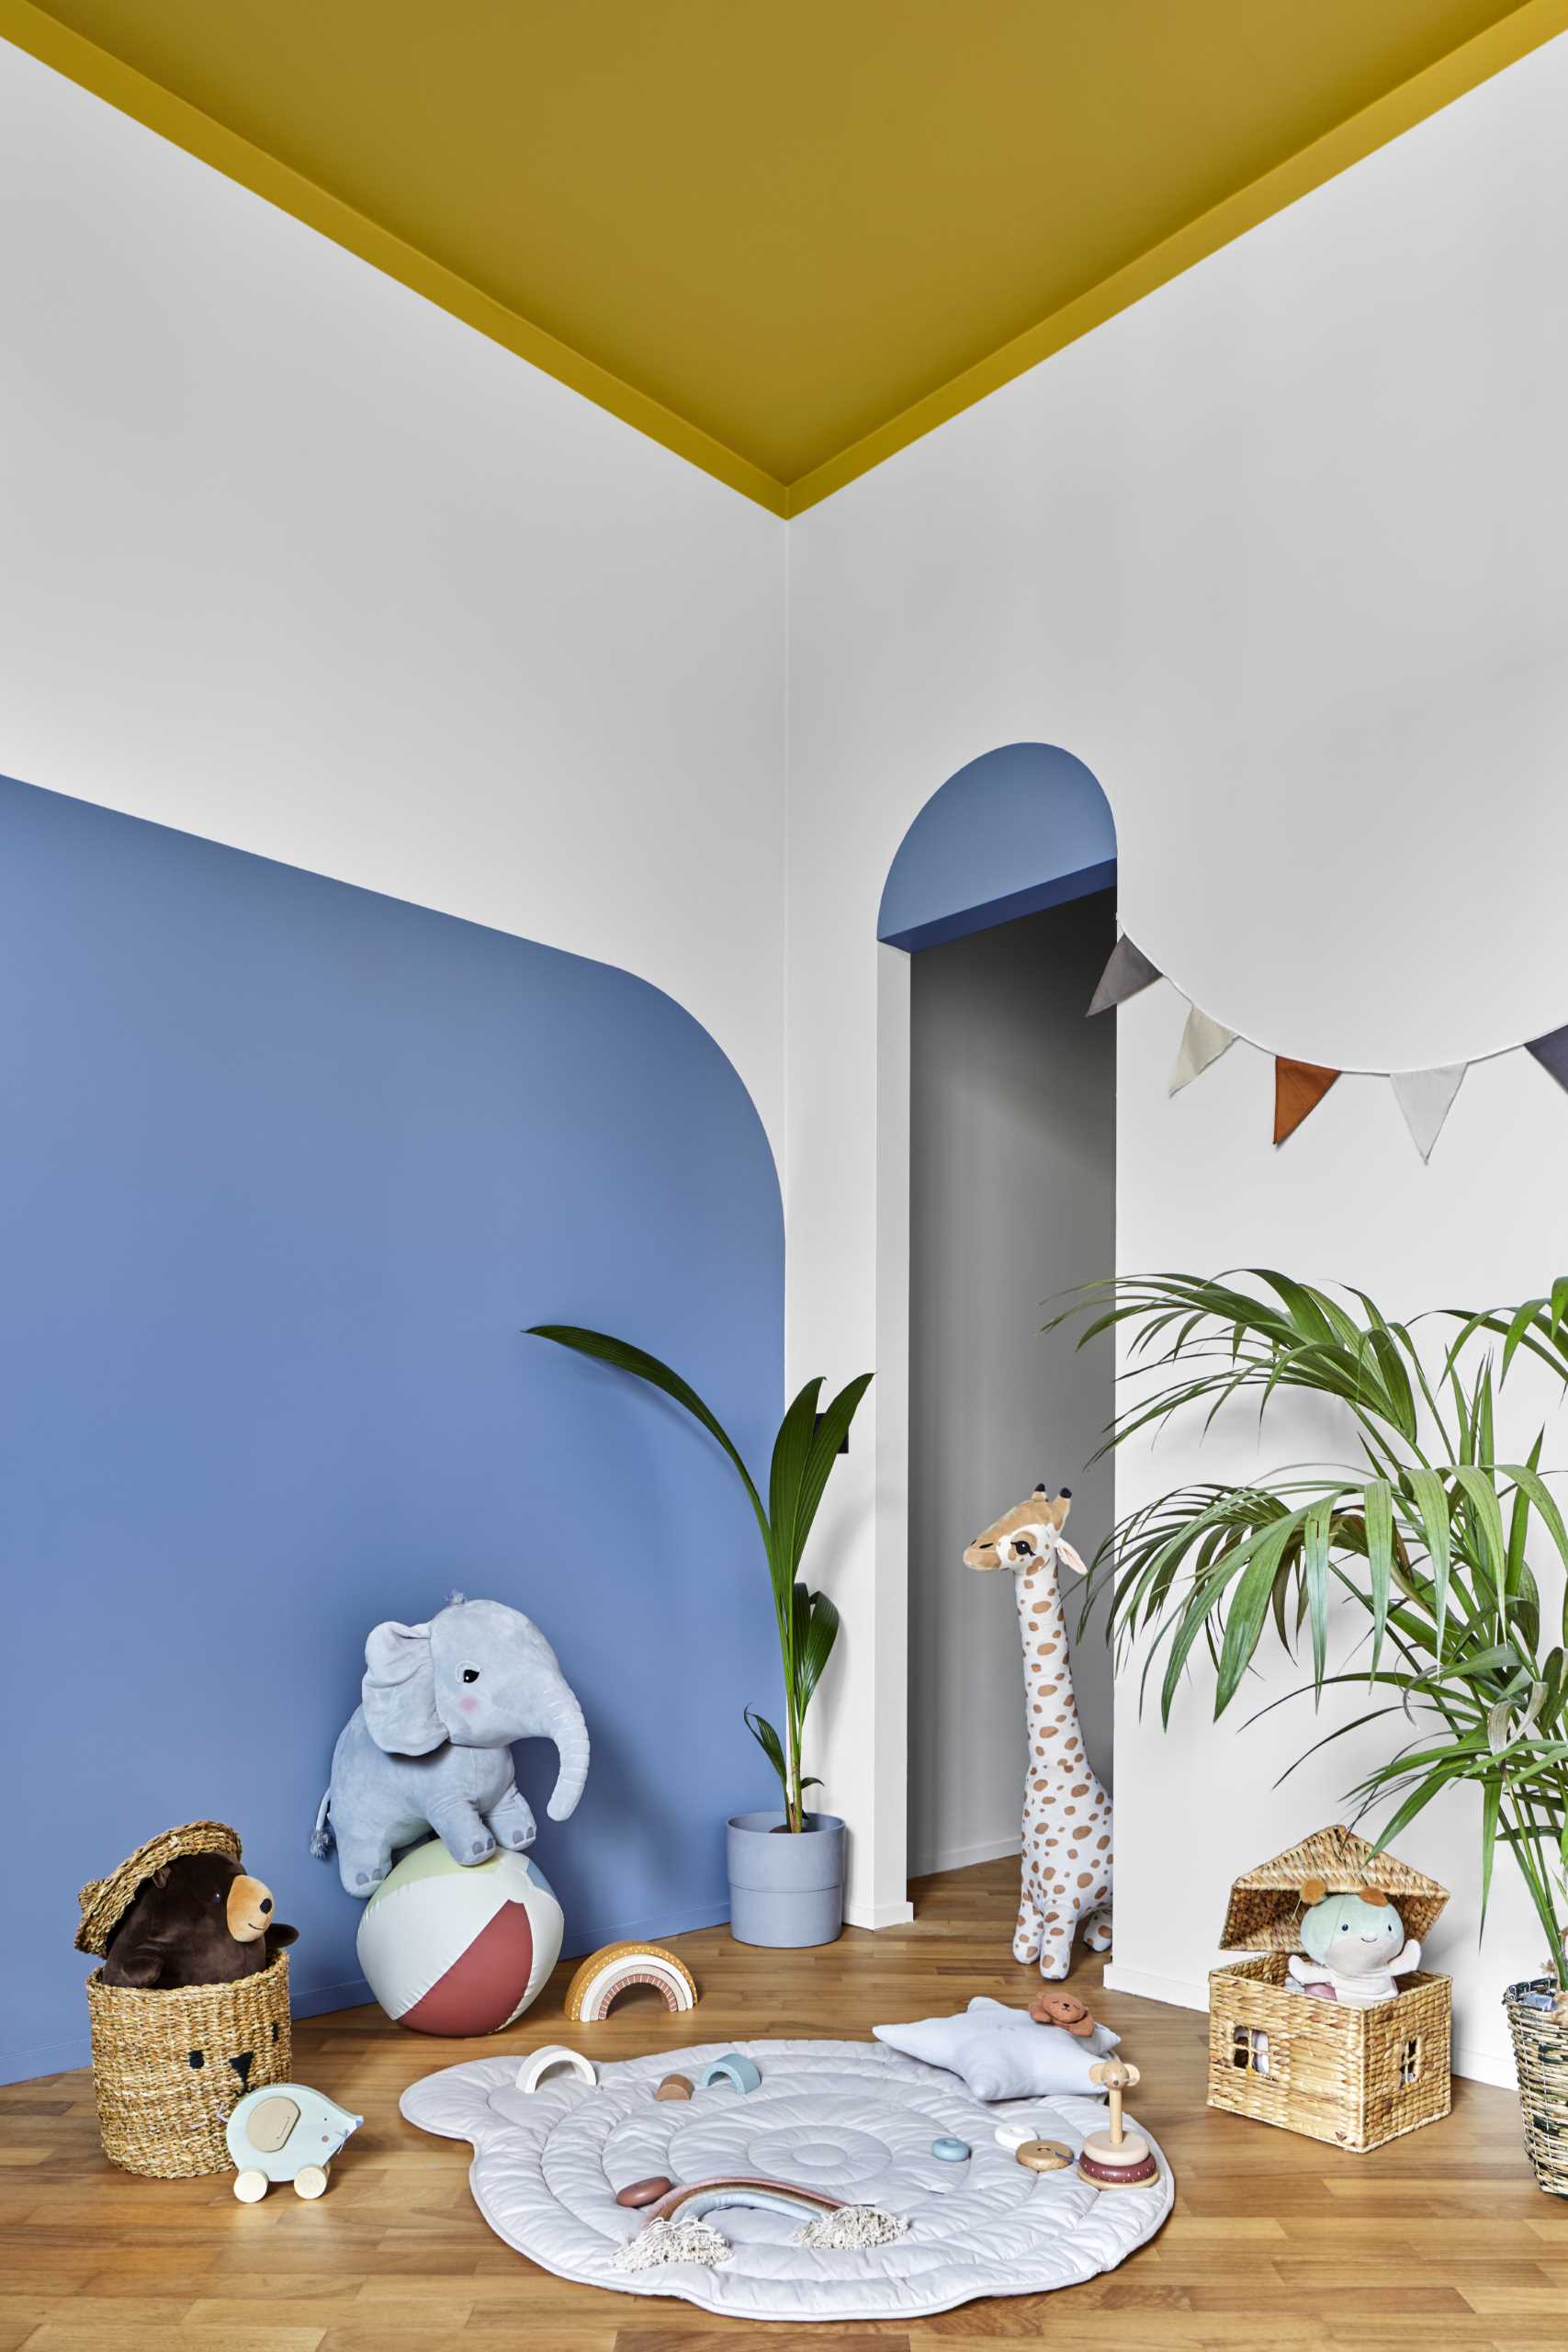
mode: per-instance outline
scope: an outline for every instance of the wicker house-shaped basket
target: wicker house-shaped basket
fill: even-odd
[[[291,2064],[288,1960],[281,1950],[265,1969],[234,1982],[166,1990],[107,1985],[100,1968],[87,1981],[96,2108],[105,2155],[134,2174],[163,2178],[187,2177],[231,2169],[223,2120],[245,2089],[288,2078]],[[154,1870],[186,1853],[218,1852],[240,1860],[240,1838],[227,1825],[197,1821],[161,1834],[130,1857],[109,1877],[83,1888],[77,1948],[101,1957],[141,1884]]]
[[[1287,1959],[1299,1946],[1303,1883],[1320,1880],[1329,1893],[1382,1892],[1397,1909],[1408,1937],[1424,1939],[1448,1900],[1447,1890],[1340,1826],[1324,1829],[1234,1882],[1221,1947],[1257,1955],[1210,1973],[1209,2105],[1363,2154],[1450,2111],[1450,1983],[1442,1976],[1414,1971],[1393,1998],[1365,2009],[1312,1997],[1291,1986]]]

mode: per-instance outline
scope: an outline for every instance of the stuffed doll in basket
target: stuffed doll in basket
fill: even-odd
[[[1303,1883],[1300,1897],[1307,1907],[1299,1931],[1306,1957],[1292,1953],[1287,1966],[1297,1989],[1350,2006],[1371,2007],[1395,1996],[1400,1989],[1394,1979],[1419,1967],[1420,1942],[1406,1939],[1401,1915],[1381,1889],[1367,1887],[1359,1893],[1328,1894],[1323,1880]]]

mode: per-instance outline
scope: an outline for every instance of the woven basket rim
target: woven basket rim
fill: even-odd
[[[1543,1974],[1529,1979],[1517,1980],[1506,1987],[1502,1997],[1505,2007],[1512,2007],[1519,1996],[1527,1994],[1557,1994],[1560,1989],[1557,1980],[1550,1974]],[[1527,2013],[1532,2016],[1540,2016],[1546,2014],[1536,2010],[1532,2007]]]
[[[280,1947],[263,1969],[242,1977],[182,1986],[142,1987],[106,1984],[102,1966],[92,1971],[85,1982],[89,1991],[107,2000],[139,2004],[187,2002],[198,1998],[251,1994],[266,1984],[281,1967],[287,1974],[289,1951]]]
[[[1371,1844],[1341,1824],[1325,1827],[1234,1880],[1219,1948],[1230,1951],[1254,1952],[1298,1950],[1300,1923],[1304,1911],[1299,1893],[1303,1880],[1320,1878],[1329,1893],[1355,1894],[1372,1887],[1394,1899],[1407,1936],[1424,1940],[1449,1901],[1448,1890],[1388,1852],[1376,1852]]]
[[[141,1883],[156,1870],[187,1854],[212,1853],[223,1855],[237,1862],[243,1858],[240,1836],[231,1826],[212,1820],[197,1820],[161,1832],[135,1850],[104,1879],[90,1882],[80,1890],[78,1898],[82,1915],[74,1940],[76,1949],[101,1958],[106,1955],[109,1939],[130,1907]]]

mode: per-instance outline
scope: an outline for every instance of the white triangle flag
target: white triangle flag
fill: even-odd
[[[1171,1095],[1184,1088],[1224,1053],[1238,1034],[1220,1024],[1193,1004],[1190,1009],[1168,1092]]]
[[[1463,1080],[1468,1065],[1461,1063],[1391,1074],[1391,1083],[1410,1132],[1423,1160],[1427,1162]]]

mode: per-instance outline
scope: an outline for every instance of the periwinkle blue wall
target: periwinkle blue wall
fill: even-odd
[[[959,769],[925,804],[908,829],[890,867],[877,919],[878,939],[914,952],[1105,888],[1116,878],[1116,843],[1113,819],[1102,788],[1085,763],[1057,746],[1021,742],[993,750]]]
[[[739,1719],[745,1699],[771,1708],[779,1671],[763,1567],[732,1472],[703,1433],[651,1392],[520,1334],[539,1319],[597,1324],[652,1347],[689,1375],[761,1465],[781,1404],[783,1241],[776,1173],[752,1103],[713,1040],[667,997],[623,972],[28,786],[0,780],[0,1560],[9,1614],[1,1654],[7,1827],[0,1935],[0,2075],[27,2075],[79,2062],[86,2048],[75,1891],[160,1828],[201,1815],[231,1821],[301,1937],[294,1960],[299,2008],[363,1998],[353,1951],[359,1907],[306,1849],[334,1736],[355,1702],[369,1625],[428,1616],[452,1586],[522,1606],[547,1630],[586,1710],[594,1748],[586,1797],[570,1823],[544,1819],[554,1751],[532,1742],[516,1752],[541,1827],[536,1854],[566,1905],[569,1951],[725,1917],[722,1817],[770,1801],[769,1772]]]

